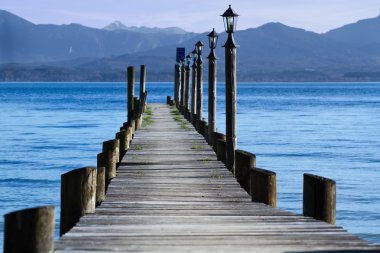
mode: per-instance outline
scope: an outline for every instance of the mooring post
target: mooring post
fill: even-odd
[[[276,173],[271,171],[258,168],[250,168],[250,192],[251,198],[253,202],[258,202],[266,204],[272,207],[276,207],[277,200],[276,181]]]
[[[61,236],[70,230],[84,214],[95,213],[96,197],[96,187],[97,175],[96,168],[89,167],[85,167],[71,171],[61,175],[61,205],[60,228],[60,234]]]
[[[214,132],[212,135],[213,140],[215,140],[213,144],[213,149],[216,154],[217,152],[217,145],[216,140],[221,139],[225,141],[226,139],[226,138],[225,134],[220,133],[218,132]]]
[[[198,123],[201,119],[202,121],[203,100],[203,69],[202,52],[203,46],[204,44],[200,41],[199,41],[195,44],[197,51],[197,92],[196,99],[197,97],[196,108],[196,116]]]
[[[197,55],[196,50],[193,50],[192,53],[193,58],[192,73],[192,80],[191,99],[191,120],[192,124],[194,124],[196,116],[195,117],[196,113],[197,87]]]
[[[226,93],[226,156],[226,164],[229,170],[233,171],[235,166],[236,135],[236,49],[237,45],[234,40],[233,33],[235,29],[236,19],[238,15],[232,10],[230,5],[226,12],[222,15],[225,22],[225,26],[228,37],[226,42],[223,47],[225,47],[225,71]]]
[[[213,146],[213,134],[216,129],[215,114],[216,116],[216,73],[217,59],[214,48],[215,50],[217,43],[218,35],[213,28],[213,31],[208,35],[209,39],[209,45],[211,50],[209,56],[207,57],[209,61],[208,78],[208,141],[209,145]]]
[[[113,153],[113,157],[116,164],[115,167],[117,167],[117,163],[119,163],[120,145],[120,140],[116,138],[111,140],[105,141],[103,143],[102,149],[104,153],[108,152],[112,152]]]
[[[325,221],[331,224],[335,224],[336,220],[336,182],[330,179],[310,174],[304,174],[303,201],[303,215],[306,216],[312,217],[316,219]]]
[[[99,206],[104,200],[105,199],[106,183],[105,181],[106,179],[105,175],[106,171],[105,167],[98,167],[97,169],[97,173],[96,190],[96,206]]]
[[[124,129],[117,133],[116,133],[115,137],[120,140],[119,143],[119,161],[120,163],[122,159],[125,154],[125,153],[129,147],[129,141],[128,134],[127,130]]]
[[[186,112],[188,111],[189,107],[189,101],[190,77],[190,61],[191,57],[189,53],[186,57],[186,61],[185,78],[185,102],[184,100]]]
[[[234,175],[236,179],[243,189],[245,189],[249,194],[250,192],[250,169],[256,167],[256,156],[253,154],[249,152],[241,150],[236,150],[235,155],[235,168]]]
[[[216,139],[216,149],[217,159],[225,164],[226,164],[226,140],[222,139]]]
[[[55,206],[43,206],[45,207],[40,207],[22,210],[9,213],[4,216],[4,253],[21,253],[25,252],[46,253],[54,252],[54,241],[55,219]]]
[[[135,83],[135,69],[133,66],[129,66],[131,67],[128,67],[128,107],[128,121],[132,120],[134,115],[133,110],[134,112],[134,103],[133,99],[134,97],[134,93],[135,87],[134,89]]]
[[[97,166],[98,168],[103,167],[105,167],[105,183],[106,189],[107,191],[107,187],[113,177],[114,178],[116,175],[116,163],[114,157],[114,152],[110,151],[106,151],[108,152],[103,152],[98,154],[97,157]]]

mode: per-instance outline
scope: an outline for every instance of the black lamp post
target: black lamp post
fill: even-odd
[[[193,58],[192,73],[192,83],[191,102],[191,120],[194,126],[195,121],[196,107],[196,100],[197,82],[197,52],[195,48],[191,53]]]
[[[237,45],[234,39],[233,34],[236,29],[237,20],[238,14],[233,11],[230,4],[229,8],[221,15],[223,18],[225,30],[227,32],[228,36],[227,40],[223,47],[225,47],[225,66],[226,98],[226,164],[228,169],[234,172],[235,162],[236,138],[236,70],[236,51]]]
[[[189,108],[189,86],[190,70],[190,66],[191,56],[189,53],[186,57],[186,65],[185,74],[186,72],[185,79],[185,106],[187,112]]]
[[[216,130],[216,124],[215,120],[216,110],[216,69],[217,63],[216,65],[217,58],[215,53],[215,49],[217,45],[218,35],[213,28],[213,31],[208,34],[209,40],[209,46],[211,50],[209,56],[207,57],[209,61],[208,86],[209,84],[208,93],[208,140],[210,145],[212,146],[214,142],[213,138],[213,134]]]
[[[196,46],[197,56],[197,91],[196,114],[197,122],[201,120],[202,120],[203,94],[203,63],[201,55],[204,44],[200,41],[199,41],[194,45]]]
[[[181,82],[180,84],[181,86],[181,91],[180,96],[181,94],[180,105],[183,106],[184,106],[184,102],[185,86],[185,78],[186,72],[185,74],[186,68],[185,63],[185,59],[182,59],[181,62],[181,80],[180,78]]]

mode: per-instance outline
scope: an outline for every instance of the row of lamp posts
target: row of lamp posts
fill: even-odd
[[[225,80],[226,110],[226,166],[233,172],[235,165],[236,135],[236,51],[237,45],[234,39],[233,34],[236,28],[238,14],[233,11],[230,4],[229,7],[222,15],[224,23],[224,27],[227,34],[227,40],[223,46],[225,49]],[[177,105],[182,105],[189,110],[190,80],[190,69],[191,57],[193,60],[192,67],[191,98],[190,105],[191,119],[194,123],[202,120],[203,100],[203,67],[202,52],[204,44],[199,40],[195,45],[195,49],[183,59],[177,62],[175,70],[176,71],[175,84],[175,101]],[[208,58],[209,67],[208,71],[208,137],[212,136],[216,129],[216,122],[215,118],[216,112],[216,74],[217,58],[215,52],[218,40],[218,34],[214,30],[208,34],[210,51]],[[213,142],[212,137],[209,141]]]

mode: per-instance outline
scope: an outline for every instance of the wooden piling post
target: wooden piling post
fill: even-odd
[[[306,216],[312,217],[316,219],[325,221],[331,224],[335,224],[336,220],[336,182],[330,179],[306,173],[304,176],[303,199],[303,215]]]
[[[120,140],[118,139],[111,139],[113,140],[104,141],[103,144],[102,149],[104,153],[108,152],[109,151],[113,153],[115,164],[116,162],[116,167],[119,160],[119,155],[120,151],[119,148],[120,144]]]
[[[54,241],[55,219],[55,206],[44,206],[35,208],[27,209],[9,213],[4,216],[4,253],[22,253],[26,252],[35,253],[49,253],[54,251]]]
[[[135,87],[134,89],[135,83],[135,69],[133,66],[129,66],[131,67],[128,67],[128,121],[129,121],[133,118],[134,114],[133,115],[134,107],[133,99],[134,97],[134,93]]]
[[[213,144],[213,148],[214,152],[217,152],[217,146],[216,141],[217,139],[221,139],[225,141],[226,140],[226,136],[223,134],[218,132],[214,132],[213,134],[213,138],[215,141]]]
[[[110,151],[106,151],[108,152],[103,152],[98,154],[97,157],[97,167],[105,167],[105,181],[106,189],[112,178],[116,177],[116,164],[114,158],[115,157],[114,152]]]
[[[222,139],[217,139],[216,142],[216,149],[217,159],[225,164],[226,164],[226,140]]]
[[[166,104],[171,105],[171,96],[167,96],[166,103]]]
[[[120,163],[126,152],[129,148],[130,140],[130,128],[126,128],[128,129],[124,129],[116,134],[115,137],[120,140],[119,143],[120,143],[119,148],[119,163]]]
[[[103,202],[105,198],[106,184],[105,179],[106,181],[105,173],[106,175],[106,171],[105,167],[99,167],[97,168],[97,172],[96,191],[96,206],[98,206]]]
[[[236,150],[235,155],[235,177],[237,181],[241,186],[244,189],[249,193],[250,193],[250,169],[256,167],[256,156],[252,153],[241,150]]]
[[[96,187],[97,175],[96,168],[89,167],[85,167],[71,171],[61,175],[61,204],[60,227],[60,234],[61,236],[67,232],[76,224],[80,217],[86,214],[93,213],[95,212],[96,196]]]
[[[199,133],[203,136],[204,134],[204,130],[205,126],[204,128],[205,123],[206,123],[204,119],[198,119],[197,121],[196,128],[198,132]]]
[[[260,202],[268,205],[272,207],[276,207],[277,200],[276,181],[276,173],[271,171],[258,168],[250,168],[250,192],[251,198],[253,202]]]

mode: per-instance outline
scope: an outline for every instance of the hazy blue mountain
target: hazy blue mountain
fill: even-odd
[[[119,30],[111,31],[86,27],[78,24],[62,25],[36,25],[14,15],[6,11],[0,11],[0,63],[17,62],[44,62],[65,60],[83,57],[93,57],[95,58],[108,57],[148,50],[166,45],[180,43],[194,36],[194,33],[172,34],[156,32],[147,34],[125,30]]]
[[[375,43],[380,43],[380,16],[377,17],[363,20],[361,20],[355,23],[346,25],[340,28],[335,29],[330,31],[325,34],[325,36],[331,39],[341,42],[351,44],[363,45],[367,45]]]
[[[120,21],[116,21],[112,23],[102,29],[110,31],[125,30],[139,33],[148,34],[156,33],[167,34],[187,34],[188,32],[180,28],[176,27],[161,28],[155,27],[151,28],[151,27],[140,26],[142,27],[133,26],[129,27],[125,25],[121,22]]]
[[[30,78],[59,81],[63,79],[74,80],[125,81],[125,70],[127,65],[147,65],[149,79],[153,81],[173,80],[176,47],[185,47],[187,52],[191,52],[197,40],[202,40],[205,45],[203,56],[205,71],[205,81],[207,78],[208,32],[200,34],[189,33],[181,34],[167,34],[163,31],[154,33],[155,28],[134,28],[136,31],[129,31],[122,23],[114,23],[114,28],[96,29],[74,24],[61,26],[45,25],[36,25],[8,13],[0,12],[0,39],[6,32],[8,43],[3,44],[0,53],[1,59],[16,59],[23,58],[56,60],[47,64],[0,65],[0,80],[16,78],[29,80]],[[369,81],[380,80],[380,17],[364,20],[336,29],[324,34],[320,34],[297,28],[290,27],[280,23],[269,23],[259,27],[235,32],[235,39],[240,46],[237,50],[237,72],[239,81],[349,81],[362,80]],[[218,78],[223,81],[224,69],[224,50],[222,46],[226,40],[226,34],[221,32],[217,49],[218,60]],[[4,23],[12,23],[4,27]],[[15,50],[3,50],[13,48]]]

